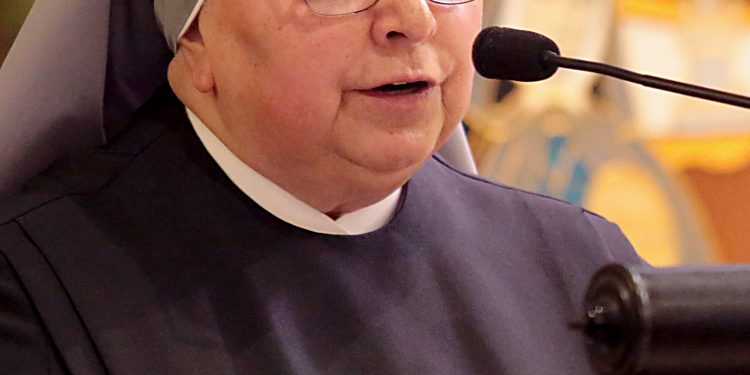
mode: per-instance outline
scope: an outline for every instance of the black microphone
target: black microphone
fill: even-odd
[[[600,63],[564,57],[560,56],[560,50],[554,41],[540,34],[529,31],[492,26],[482,30],[474,42],[472,55],[475,67],[478,73],[486,78],[527,82],[539,81],[549,78],[556,72],[558,67],[591,72],[605,75],[657,89],[750,109],[750,98],[735,94],[704,87],[637,73],[613,66]]]

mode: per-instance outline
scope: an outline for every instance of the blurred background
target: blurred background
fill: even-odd
[[[691,99],[585,73],[562,71],[543,83],[520,84],[477,79],[473,104],[465,121],[481,174],[500,182],[564,199],[592,210],[619,224],[641,255],[656,265],[750,262],[750,221],[744,217],[750,210],[750,111]],[[750,95],[750,0],[485,0],[485,23],[533,30],[551,37],[560,45],[563,55],[610,63],[640,72]],[[5,55],[34,0],[1,0],[0,5],[0,62]]]
[[[33,3],[33,0],[2,0],[0,3],[0,61],[4,61],[3,60],[25,18]]]

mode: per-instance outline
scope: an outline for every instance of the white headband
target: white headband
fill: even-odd
[[[178,40],[185,34],[197,17],[205,1],[206,0],[154,0],[154,9],[157,20],[166,39],[169,46],[172,51],[176,51]]]

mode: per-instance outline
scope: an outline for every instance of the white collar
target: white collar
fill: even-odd
[[[235,185],[250,198],[267,211],[282,220],[297,227],[318,233],[336,235],[358,235],[368,233],[381,228],[389,221],[396,209],[400,197],[401,187],[382,200],[370,206],[342,215],[336,221],[303,202],[281,188],[248,166],[229,150],[221,140],[191,111],[187,109],[188,117],[194,129],[207,151]]]

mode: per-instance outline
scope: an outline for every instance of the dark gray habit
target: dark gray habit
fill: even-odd
[[[437,159],[430,160],[406,185],[396,216],[383,229],[361,236],[330,236],[303,231],[271,216],[240,192],[207,154],[187,122],[182,106],[165,92],[115,139],[93,153],[61,161],[30,183],[23,195],[2,205],[0,221],[0,374],[64,373],[93,374],[590,374],[581,336],[566,326],[577,315],[587,280],[597,268],[611,261],[641,262],[619,230],[606,220],[566,203],[502,186],[457,171]]]
[[[396,215],[385,227],[370,234],[344,237],[315,234],[286,224],[261,209],[232,184],[203,148],[185,117],[184,108],[162,84],[170,52],[157,26],[151,0],[80,0],[68,2],[38,0],[27,24],[0,76],[0,176],[0,374],[590,374],[580,336],[566,327],[578,312],[588,277],[605,262],[641,262],[616,225],[570,204],[494,184],[456,169],[434,157],[406,184]],[[23,192],[11,198],[1,198],[25,183]],[[458,131],[457,149],[465,149],[465,140]]]

